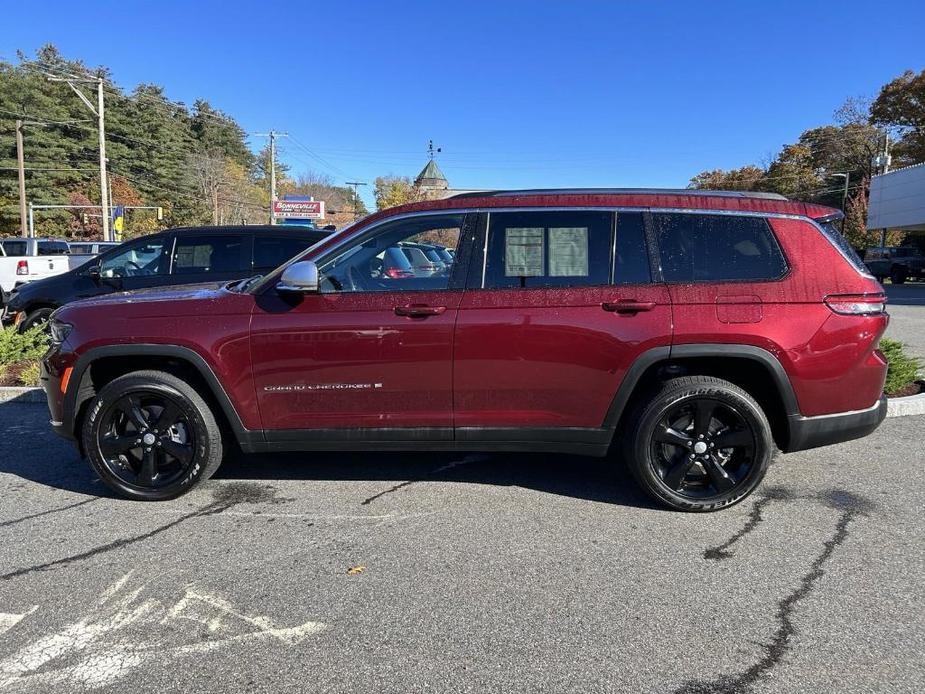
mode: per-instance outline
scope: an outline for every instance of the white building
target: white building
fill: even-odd
[[[925,162],[871,177],[867,225],[867,230],[894,229],[913,231],[925,231]]]

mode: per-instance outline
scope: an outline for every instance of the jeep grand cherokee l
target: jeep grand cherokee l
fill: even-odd
[[[98,475],[119,494],[138,499],[175,498],[214,473],[230,444],[249,452],[357,449],[569,452],[624,460],[643,489],[660,502],[676,509],[713,510],[740,501],[760,484],[775,449],[793,451],[864,436],[875,429],[886,414],[882,392],[887,366],[877,344],[888,322],[883,291],[834,227],[837,211],[772,195],[689,191],[571,190],[478,193],[396,207],[367,217],[264,276],[215,288],[189,287],[106,296],[65,306],[52,317],[53,346],[43,360],[43,378],[55,431],[76,441]],[[406,242],[453,248],[455,261],[448,275],[386,271],[386,266]]]

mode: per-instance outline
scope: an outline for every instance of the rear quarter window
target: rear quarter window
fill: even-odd
[[[665,281],[680,283],[738,281],[765,281],[779,279],[787,272],[788,266],[778,243],[766,219],[750,216],[667,213],[652,213],[652,231],[658,246],[661,271]]]

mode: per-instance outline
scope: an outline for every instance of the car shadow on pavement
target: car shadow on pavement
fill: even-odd
[[[361,501],[365,505],[396,487],[421,482],[446,482],[518,487],[546,493],[611,504],[651,509],[660,509],[638,489],[625,467],[617,460],[555,454],[512,454],[364,452],[313,452],[245,455],[237,454],[225,460],[213,479],[244,480],[357,481],[381,481],[387,485],[385,492]]]

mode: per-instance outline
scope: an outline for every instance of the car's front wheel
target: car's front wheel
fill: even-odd
[[[694,511],[712,511],[734,504],[749,495],[759,485],[767,470],[775,448],[768,420],[758,403],[746,392],[734,384],[714,377],[693,376],[668,380],[637,412],[630,436],[625,438],[624,453],[632,473],[642,488],[658,502],[675,509]]]
[[[27,314],[20,324],[20,330],[25,331],[36,327],[41,326],[47,330],[48,322],[54,309],[45,307],[32,310]]]
[[[138,371],[115,379],[102,388],[89,407],[82,429],[83,446],[92,468],[108,486],[122,496],[140,500],[165,500],[181,495],[212,475],[220,464],[222,457],[222,442],[220,429],[209,406],[191,386],[171,374],[159,371]]]

